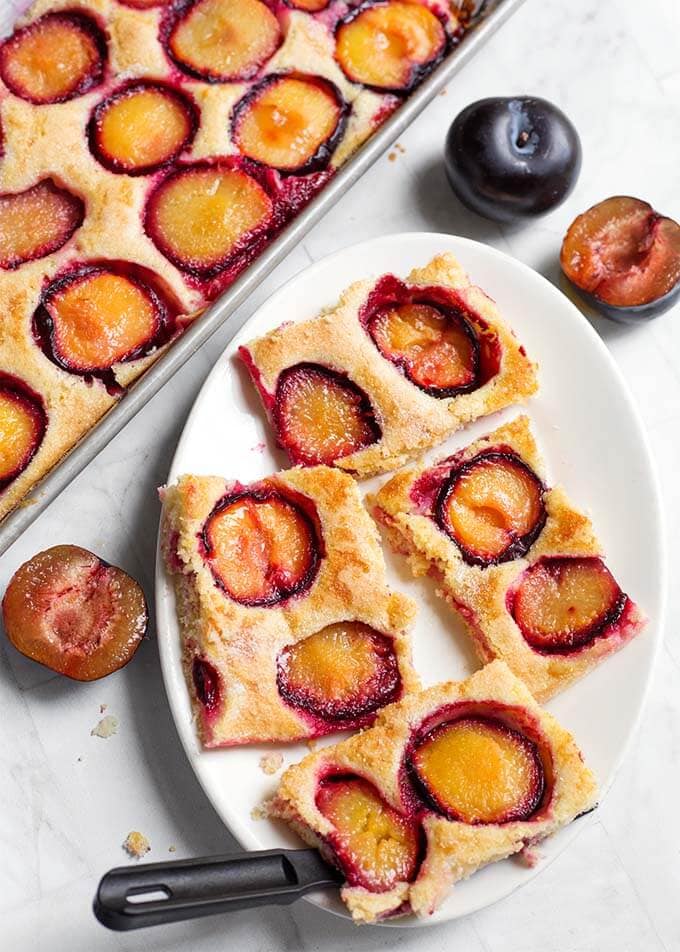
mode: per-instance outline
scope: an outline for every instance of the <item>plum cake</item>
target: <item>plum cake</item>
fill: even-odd
[[[381,711],[373,727],[345,741],[312,754],[285,772],[269,812],[284,819],[309,845],[317,846],[327,860],[340,868],[346,880],[340,894],[357,922],[370,922],[411,912],[423,917],[432,913],[454,884],[483,867],[537,843],[595,806],[596,783],[571,735],[536,702],[527,688],[502,661],[494,661],[465,681],[443,683],[410,695]]]
[[[623,592],[607,567],[589,519],[573,507],[561,486],[548,487],[541,459],[526,416],[522,416],[434,465],[405,468],[384,485],[370,503],[394,548],[408,557],[414,574],[434,577],[442,595],[465,621],[482,662],[502,658],[540,700],[545,700],[580,677],[635,636],[644,626],[644,616],[629,596]]]
[[[370,724],[380,708],[419,686],[411,664],[408,632],[416,607],[407,597],[389,590],[377,529],[361,502],[357,486],[350,476],[324,466],[280,473],[246,486],[222,478],[186,475],[164,491],[163,547],[167,566],[173,577],[184,652],[184,667],[203,745],[210,748],[263,741],[291,741]]]
[[[0,46],[0,294],[4,305],[0,343],[0,519],[121,397],[127,387],[270,242],[459,40],[466,25],[454,2],[377,0],[348,3],[329,0],[36,0]]]
[[[295,465],[331,464],[360,476],[387,471],[440,441],[466,423],[524,399],[537,390],[536,368],[501,316],[491,298],[471,284],[455,257],[447,252],[411,272],[405,281],[391,274],[353,284],[342,295],[338,304],[312,319],[283,326],[241,348],[241,354],[260,393],[277,439]]]

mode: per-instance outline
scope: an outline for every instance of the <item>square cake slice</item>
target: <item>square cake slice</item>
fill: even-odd
[[[423,917],[432,913],[453,885],[487,864],[504,858],[538,842],[595,806],[596,783],[571,735],[540,707],[525,686],[503,662],[495,661],[462,682],[447,682],[411,695],[381,711],[372,729],[312,754],[285,772],[269,812],[284,819],[311,845],[317,846],[328,861],[337,865],[347,879],[341,895],[358,923],[411,912]]]
[[[408,630],[416,612],[414,602],[388,588],[377,528],[363,506],[353,478],[324,466],[277,474],[247,486],[218,477],[186,475],[164,491],[163,547],[166,563],[173,578],[182,640],[185,672],[201,740],[207,748],[264,741],[291,741],[370,724],[379,708],[420,686],[411,664]]]
[[[526,417],[521,416],[435,465],[406,468],[386,483],[372,500],[375,514],[394,548],[408,557],[414,574],[434,576],[441,594],[464,619],[483,663],[500,657],[542,702],[585,674],[639,632],[645,623],[640,609],[623,592],[603,562],[603,553],[588,517],[573,507],[561,486],[547,488],[543,463]]]
[[[455,257],[448,252],[432,259],[425,267],[414,269],[405,282],[391,274],[354,283],[342,295],[337,305],[313,319],[284,325],[239,350],[260,393],[278,442],[287,452],[294,465],[331,464],[362,477],[394,469],[423,450],[434,445],[471,420],[524,400],[537,390],[536,368],[501,316],[493,301],[480,289],[472,285]]]

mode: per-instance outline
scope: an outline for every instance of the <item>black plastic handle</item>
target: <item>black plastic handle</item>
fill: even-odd
[[[315,849],[243,852],[207,858],[183,860],[116,868],[110,871],[101,879],[94,902],[94,914],[102,924],[113,930],[124,931],[207,916],[269,904],[289,904],[311,890],[338,886],[343,878],[339,872],[325,863]]]

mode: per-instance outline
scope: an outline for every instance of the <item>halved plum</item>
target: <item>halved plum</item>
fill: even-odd
[[[241,153],[254,160],[285,172],[306,174],[325,168],[344,128],[347,112],[347,106],[336,86],[328,80],[317,76],[289,74],[274,74],[267,77],[251,89],[234,107],[232,122],[232,138]]]
[[[321,540],[313,521],[297,503],[272,488],[239,491],[220,501],[206,521],[202,535],[206,556],[217,584],[235,601],[248,606],[272,606],[308,589],[316,576],[321,558]]]
[[[279,691],[288,703],[329,721],[353,721],[364,718],[397,698],[401,684],[398,664],[391,639],[360,622],[343,622],[328,626],[283,650],[277,660],[277,680]]]
[[[236,160],[223,159],[215,161],[208,160],[191,164],[173,171],[158,184],[149,197],[145,210],[144,229],[163,254],[179,268],[205,278],[213,276],[228,265],[255,237],[263,233],[273,222],[274,202],[261,182]]]
[[[411,882],[416,876],[423,852],[423,839],[421,827],[417,822],[403,815],[386,803],[374,786],[365,779],[355,775],[340,775],[323,778],[319,785],[316,796],[318,810],[333,824],[334,831],[328,838],[329,845],[350,886],[361,886],[373,892],[387,891],[399,882]]]
[[[442,58],[448,45],[447,34],[443,24],[434,12],[423,3],[400,0],[369,0],[350,12],[336,27],[336,59],[348,79],[382,92],[407,93],[430,72]]]
[[[105,34],[93,18],[83,12],[64,10],[46,14],[16,31],[0,47],[0,77],[13,94],[37,105],[64,102],[90,91],[102,82],[107,58],[107,44]]]
[[[294,464],[312,465],[321,464],[331,465],[333,461],[358,451],[378,441],[382,433],[369,400],[365,393],[345,375],[320,365],[309,363],[299,363],[280,373],[276,389],[273,417],[279,443],[285,448]]]
[[[437,499],[435,515],[439,526],[458,546],[466,562],[482,566],[509,561],[524,556],[543,529],[546,519],[543,484],[526,463],[512,451],[491,451],[483,452],[455,468],[444,483]]]
[[[537,651],[547,654],[566,654],[583,647],[605,632],[622,614],[627,598],[601,559],[597,557],[552,557],[541,559],[525,571],[510,598],[511,612],[525,639]]]
[[[170,333],[168,308],[155,289],[132,271],[128,272],[113,265],[83,265],[52,281],[42,294],[41,301],[33,316],[33,333],[47,357],[58,366],[71,373],[87,376],[107,376],[113,364],[134,360],[147,354],[166,339]]]
[[[2,609],[5,630],[11,642],[21,653],[61,674],[80,681],[91,681],[106,676],[130,662],[147,629],[148,615],[144,594],[139,584],[122,570],[105,562],[89,551],[74,545],[59,545],[37,554],[19,568],[12,578],[3,598]]]
[[[482,717],[465,717],[440,724],[427,734],[410,753],[409,770],[418,788],[425,799],[435,810],[450,819],[472,824],[504,823],[529,819],[541,802],[545,786],[544,769],[537,745],[522,733],[495,719]]]
[[[449,397],[468,392],[479,386],[479,344],[476,334],[463,314],[453,308],[422,302],[394,303],[376,311],[369,320],[367,330],[382,355],[399,367],[408,379],[431,396]]]
[[[47,419],[41,398],[20,380],[12,375],[0,371],[0,493],[25,470],[42,443],[47,426]]]
[[[179,156],[191,143],[198,127],[199,115],[196,105],[185,92],[158,81],[141,80],[125,84],[97,105],[93,111],[88,127],[90,149],[98,161],[110,171],[132,175],[142,175],[158,170]]]
[[[561,265],[566,277],[589,302],[606,316],[618,321],[634,321],[657,316],[670,308],[680,297],[680,225],[671,219],[660,215],[646,202],[626,196],[617,196],[602,201],[577,217],[568,230],[561,249]]]
[[[24,191],[0,193],[0,269],[12,270],[29,261],[44,257],[61,248],[81,225],[85,215],[85,206],[83,200],[66,189],[59,186],[50,178],[45,178]]]
[[[279,21],[268,5],[260,0],[183,0],[171,8],[170,16],[162,29],[169,55],[180,68],[191,76],[211,82],[236,82],[253,78],[279,47],[283,38]]]

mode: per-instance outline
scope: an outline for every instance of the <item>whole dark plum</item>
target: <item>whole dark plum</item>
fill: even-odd
[[[483,99],[469,105],[454,120],[448,132],[445,147],[445,162],[449,183],[461,202],[477,214],[501,222],[511,222],[540,215],[559,205],[570,193],[579,175],[582,155],[579,137],[573,125],[561,110],[544,99],[523,96],[517,97]]]

